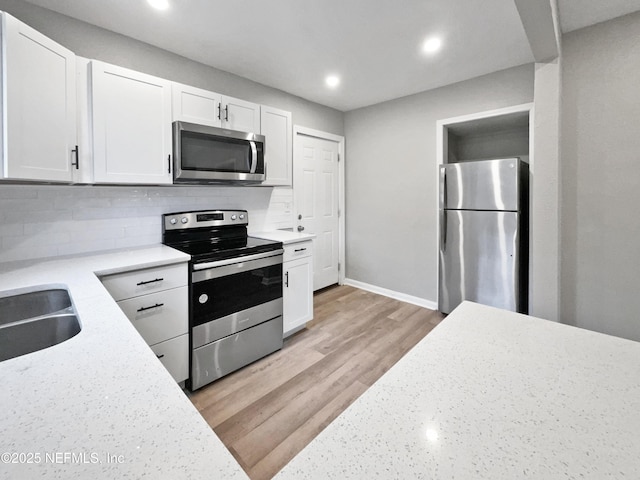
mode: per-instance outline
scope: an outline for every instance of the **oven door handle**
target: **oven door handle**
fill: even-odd
[[[239,257],[211,262],[202,263],[193,265],[193,270],[196,271],[213,268],[234,264],[238,263],[242,263],[253,260],[256,260],[273,256],[282,255],[284,252],[283,248],[278,250],[276,250],[247,256]]]
[[[257,166],[258,157],[256,145],[254,141],[249,141],[249,142],[251,149],[252,157],[252,161],[250,171],[251,174],[255,173]]]

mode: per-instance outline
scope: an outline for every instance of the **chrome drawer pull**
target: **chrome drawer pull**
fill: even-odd
[[[137,310],[137,312],[141,312],[157,308],[161,307],[165,304],[163,303],[158,303],[154,305],[147,307],[142,307]]]
[[[137,286],[145,285],[148,284],[162,281],[165,279],[161,278],[156,278],[156,279],[148,281],[142,281],[138,283],[137,282]]]
[[[307,249],[305,248],[301,248],[299,249],[295,249],[294,252],[297,252],[304,251]]]
[[[165,355],[163,354],[161,355],[156,355],[157,358],[160,359],[164,357]]]

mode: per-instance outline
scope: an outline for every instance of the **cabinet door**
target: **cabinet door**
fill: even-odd
[[[76,71],[74,54],[33,29],[7,14],[2,14],[2,23],[4,94],[4,104],[5,137],[3,171],[4,178],[71,182],[72,177],[72,162],[76,159],[72,151],[76,145]]]
[[[151,346],[151,349],[156,355],[159,360],[173,377],[175,381],[179,383],[187,379],[189,375],[188,369],[189,359],[189,335],[186,334]]]
[[[162,79],[130,70],[96,61],[92,61],[92,80],[94,163],[94,178],[97,183],[172,184],[171,163],[171,82]]]
[[[222,96],[222,127],[239,131],[255,133],[260,132],[260,105],[230,97]]]
[[[185,85],[174,83],[172,86],[173,121],[181,121],[216,127],[221,127],[221,95],[216,93]]]
[[[78,156],[77,163],[73,170],[73,182],[78,183],[89,184],[93,183],[93,152],[92,141],[90,100],[90,70],[91,60],[76,55],[76,107]]]
[[[292,137],[291,114],[292,113],[265,106],[261,106],[261,134],[265,136],[265,159],[267,166],[267,177],[263,185],[282,185],[291,186],[292,182]]]
[[[283,330],[285,335],[292,330],[303,325],[308,321],[313,320],[313,280],[312,257],[308,257],[284,263],[283,268],[285,276],[285,281],[283,287]]]

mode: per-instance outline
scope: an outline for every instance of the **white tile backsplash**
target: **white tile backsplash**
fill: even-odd
[[[144,246],[160,243],[162,234],[161,215],[165,213],[198,209],[233,208],[249,210],[249,231],[261,231],[293,227],[293,190],[287,187],[189,186],[155,187],[19,185],[0,185],[0,262],[63,255],[85,253],[116,248]]]

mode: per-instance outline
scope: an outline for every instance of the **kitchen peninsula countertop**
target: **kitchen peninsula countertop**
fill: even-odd
[[[486,479],[543,478],[640,478],[640,343],[466,302],[459,307],[324,430],[275,477],[279,479],[460,478]],[[168,247],[153,247],[77,257],[0,264],[0,291],[43,285],[63,285],[69,288],[83,328],[76,337],[53,347],[0,363],[0,377],[4,380],[0,402],[0,453],[15,454],[1,459],[0,479],[29,478],[101,479],[105,478],[231,479],[248,477],[144,342],[96,276],[142,268],[186,262],[189,256]]]
[[[277,475],[275,479],[453,479],[574,479],[640,478],[640,343],[622,339],[472,303],[466,301],[438,326],[322,432]]]
[[[128,270],[188,262],[188,255],[164,245],[92,255],[0,264],[0,291],[46,285],[63,286],[69,290],[82,326],[81,332],[73,338],[52,347],[1,362],[0,427],[0,479],[54,478],[77,479],[151,478],[156,479],[247,479],[246,474],[190,402],[105,289],[96,275],[112,274]]]

